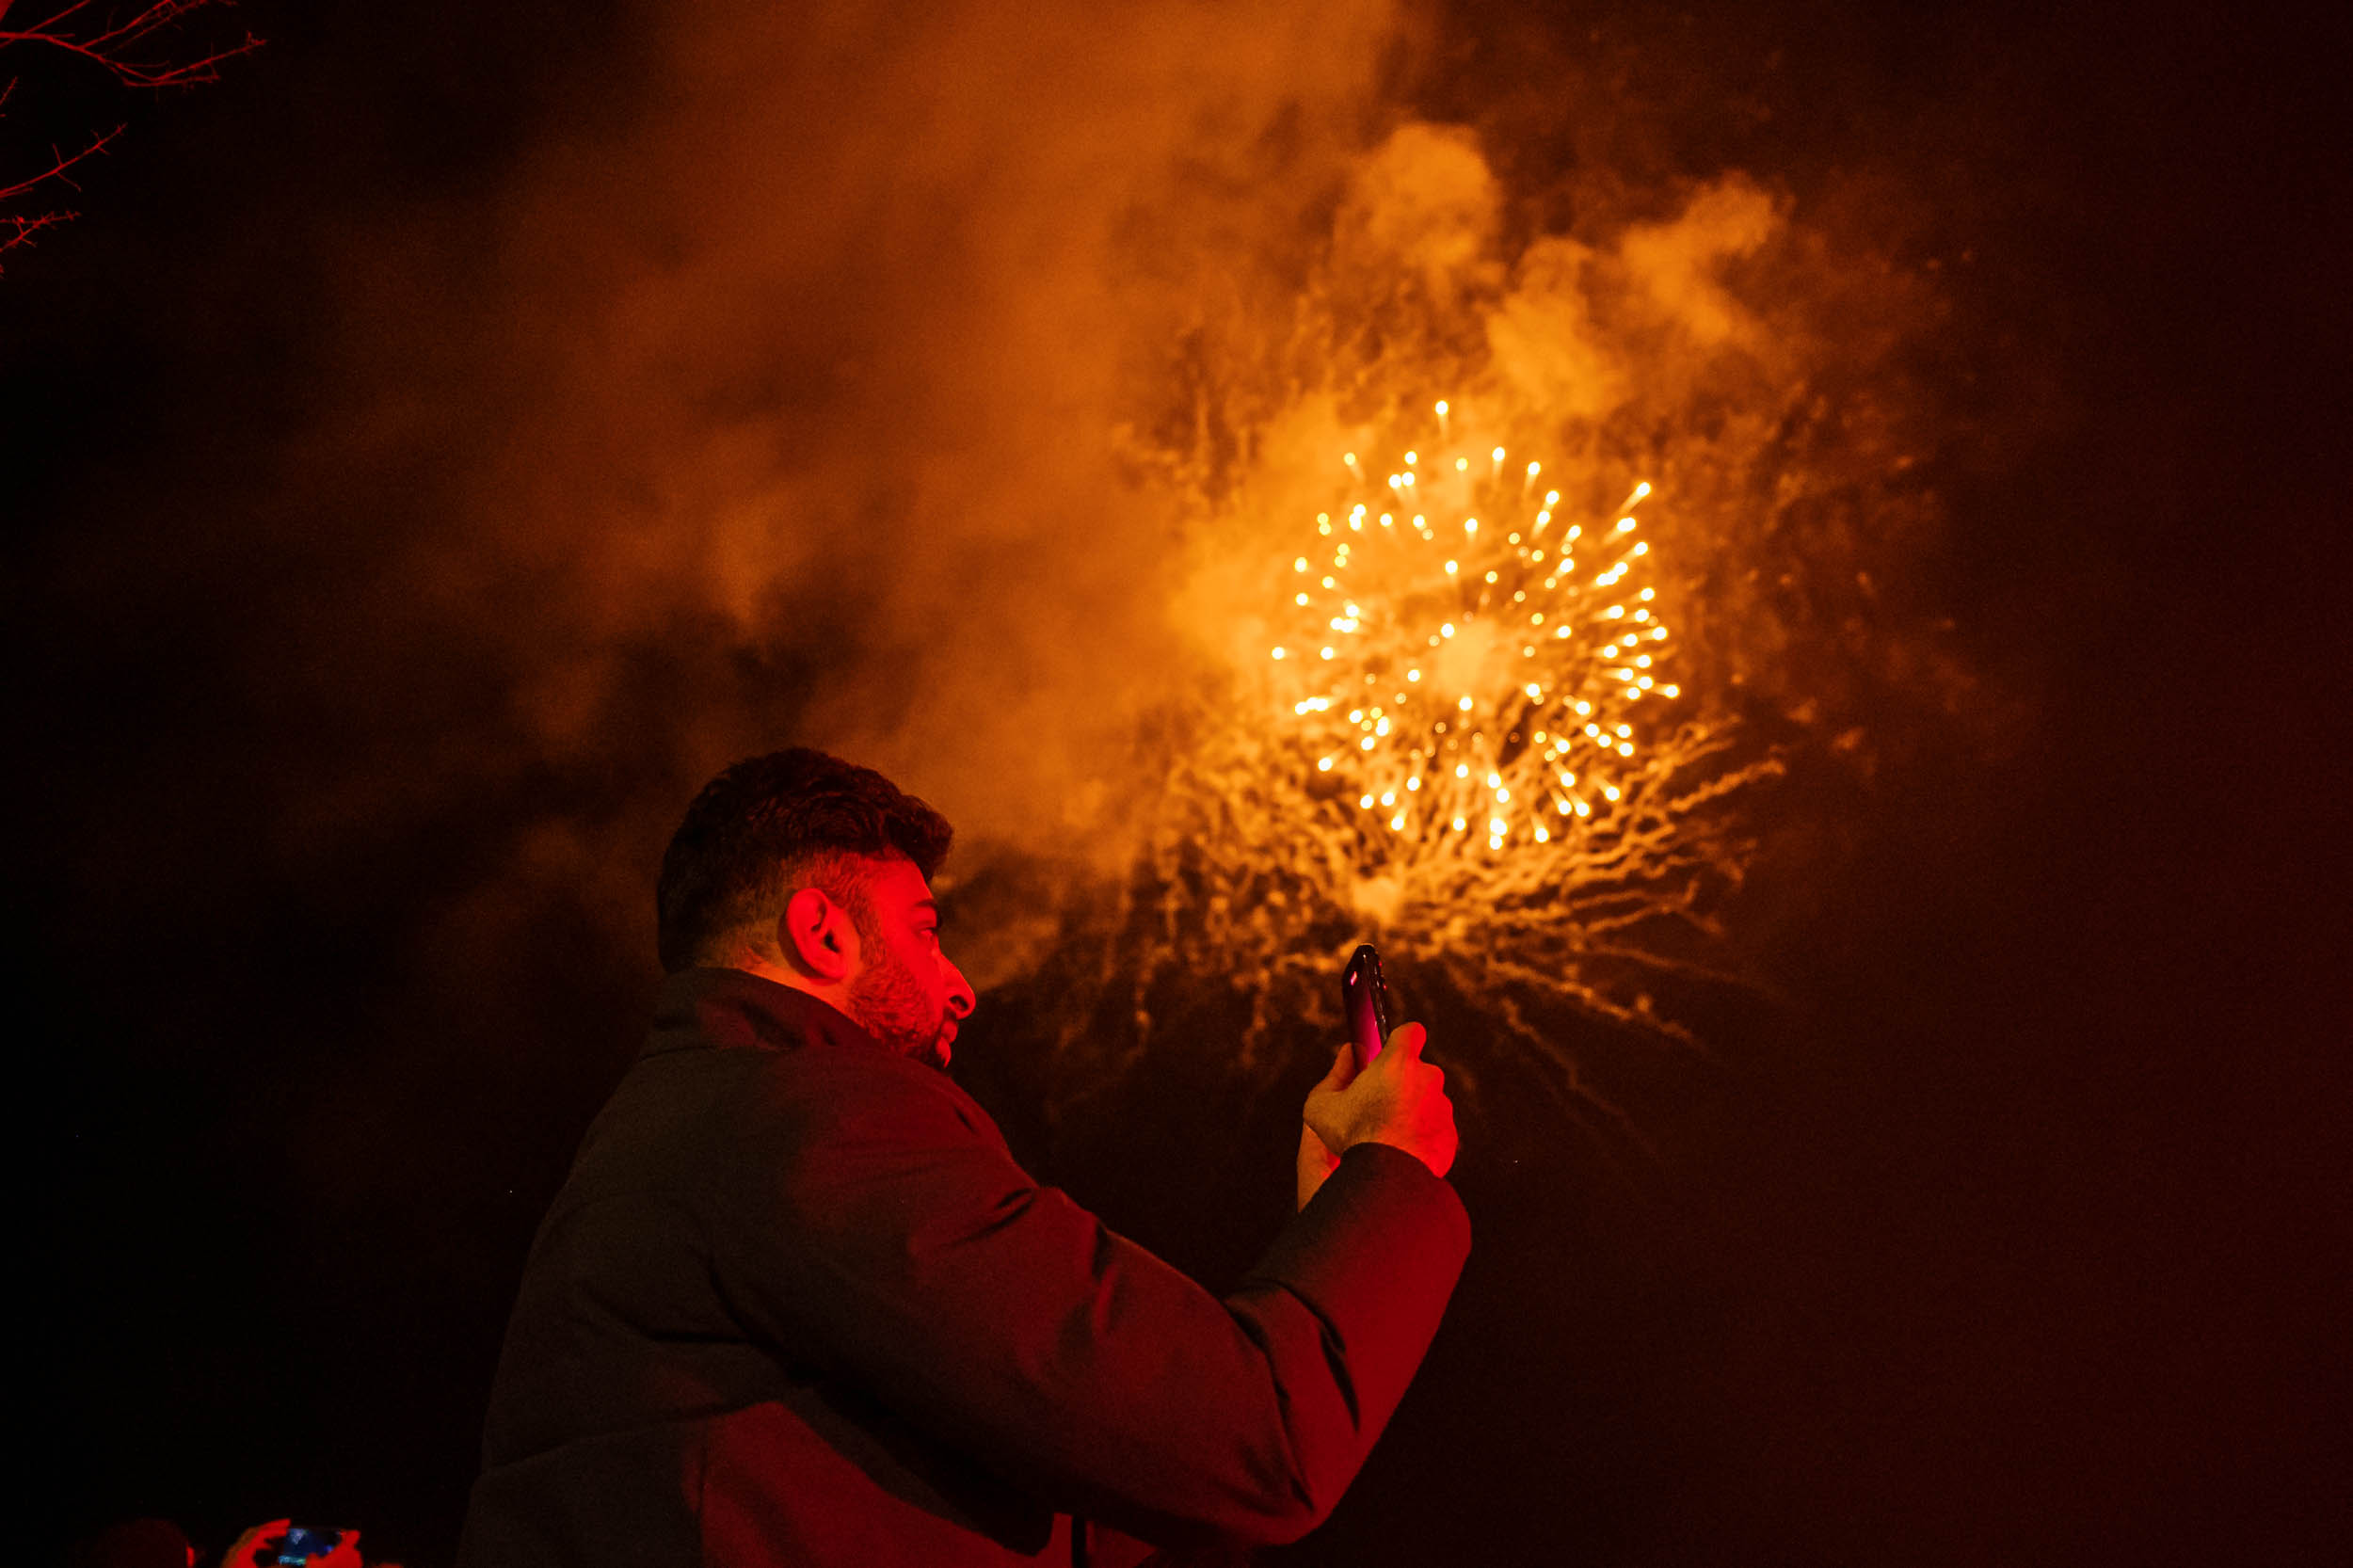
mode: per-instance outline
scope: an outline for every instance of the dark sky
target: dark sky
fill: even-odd
[[[1028,8],[1017,25],[984,8],[248,5],[268,47],[202,91],[121,110],[132,129],[75,196],[82,218],[8,256],[0,295],[8,630],[32,1220],[30,1356],[49,1388],[32,1519],[40,1553],[112,1518],[166,1513],[213,1547],[264,1517],[354,1525],[413,1566],[449,1560],[502,1320],[534,1224],[640,1031],[654,977],[644,889],[676,811],[718,761],[797,738],[857,747],[1000,839],[1024,802],[1095,767],[1135,679],[1093,711],[1067,700],[1079,673],[1151,664],[1137,609],[1166,587],[1146,536],[1093,527],[1118,488],[1058,447],[1067,414],[1125,386],[1117,338],[1175,293],[1096,283],[1061,221],[1177,213],[1200,256],[1333,222],[1317,183],[1404,120],[1470,126],[1513,204],[1503,245],[1572,220],[1545,192],[1639,208],[1648,182],[1746,173],[1833,236],[1880,191],[1889,255],[1936,273],[1941,304],[1904,362],[1907,407],[1951,434],[1932,475],[1944,526],[1905,559],[1910,600],[1949,619],[1957,685],[1879,658],[1850,700],[1884,740],[1869,776],[1797,773],[1822,853],[1768,858],[1739,938],[1763,997],[1722,1011],[1705,1057],[1588,1041],[1649,1145],[1600,1137],[1504,1070],[1489,1071],[1456,1176],[1479,1231],[1473,1264],[1421,1381],[1338,1516],[1279,1562],[2325,1562],[2353,1531],[2346,1317],[2352,1252],[2343,811],[2346,162],[2331,39],[2217,8],[2046,17],[2029,6],[1477,8],[1277,27],[1250,8]],[[1212,1283],[1242,1268],[1280,1216],[1293,1093],[1162,1054],[1049,1118],[1040,1032],[1015,985],[960,1046],[959,1069],[1041,1173]],[[1280,126],[1297,197],[1268,198],[1222,116]],[[738,520],[775,494],[797,529]]]

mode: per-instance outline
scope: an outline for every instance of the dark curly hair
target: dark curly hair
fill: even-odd
[[[793,889],[821,882],[864,924],[869,915],[856,878],[830,862],[904,855],[929,879],[945,859],[952,836],[952,824],[925,803],[902,792],[880,773],[806,747],[740,760],[718,775],[696,796],[664,853],[657,888],[659,958],[666,973],[710,960],[718,940],[757,921],[774,922]]]

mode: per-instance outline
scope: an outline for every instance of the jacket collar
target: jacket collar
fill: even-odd
[[[739,969],[696,967],[667,977],[656,1003],[650,1035],[642,1054],[651,1056],[690,1048],[791,1050],[815,1045],[864,1051],[882,1051],[884,1048],[849,1017],[808,994]]]

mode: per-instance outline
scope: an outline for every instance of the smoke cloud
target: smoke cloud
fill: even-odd
[[[1790,196],[1737,170],[1570,158],[1535,176],[1498,158],[1498,137],[1617,122],[1636,113],[1591,81],[1499,87],[1483,124],[1429,118],[1415,95],[1447,76],[1424,19],[1381,6],[1037,8],[694,4],[621,12],[608,48],[537,103],[511,153],[423,195],[348,201],[317,214],[302,243],[322,282],[297,362],[266,407],[191,410],[162,465],[92,491],[93,533],[68,545],[65,600],[119,626],[180,626],[202,660],[162,678],[185,696],[182,811],[77,853],[75,883],[93,905],[218,882],[223,842],[241,847],[245,896],[271,920],[378,940],[399,976],[376,1030],[403,1053],[459,998],[501,990],[503,957],[559,922],[598,956],[650,960],[650,873],[684,799],[727,760],[790,742],[824,745],[882,767],[959,823],[967,877],[998,847],[1116,873],[1143,842],[1166,760],[1138,732],[1262,659],[1266,588],[1341,444],[1443,393],[1534,445],[1579,509],[1609,505],[1635,476],[1661,484],[1657,535],[1686,575],[1684,621],[1711,680],[1863,755],[1873,690],[1940,691],[1924,616],[1863,614],[1928,532],[1924,497],[1898,493],[1921,423],[1888,374],[1929,297],[1880,253],[1795,216]],[[1057,928],[1016,908],[963,938],[984,979],[1017,976]],[[138,810],[143,786],[130,774],[79,802],[88,822]]]
[[[1119,776],[1124,728],[1181,672],[1185,653],[1165,615],[1177,536],[1171,498],[1134,482],[1115,459],[1136,356],[1230,257],[1251,260],[1304,228],[1343,168],[1388,23],[1362,6],[1300,10],[1274,24],[1215,8],[1152,5],[1075,19],[977,6],[903,15],[888,8],[696,5],[664,17],[621,122],[534,151],[478,233],[444,234],[461,252],[424,263],[479,279],[457,342],[440,301],[354,290],[351,379],[368,389],[362,412],[328,432],[316,459],[343,472],[358,424],[413,419],[388,457],[458,429],[465,459],[443,475],[441,504],[394,521],[411,535],[396,568],[414,595],[498,649],[517,742],[554,769],[591,768],[616,747],[663,750],[682,788],[739,754],[794,738],[872,760],[943,807],[969,837],[1079,841]],[[615,689],[632,649],[687,630],[790,668],[715,711],[706,692],[684,692],[665,733],[618,733]]]

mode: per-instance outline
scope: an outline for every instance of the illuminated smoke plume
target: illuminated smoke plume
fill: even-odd
[[[1595,200],[1579,232],[1504,243],[1506,195],[1468,132],[1410,123],[1359,159],[1305,287],[1285,301],[1210,301],[1140,401],[1133,457],[1187,512],[1191,578],[1176,613],[1209,655],[1197,690],[1170,696],[1144,735],[1129,816],[1140,846],[1131,875],[1081,909],[1043,992],[1080,1080],[1103,1070],[1105,1031],[1132,1041],[1205,1032],[1197,998],[1224,990],[1243,1007],[1214,1048],[1262,1076],[1336,1021],[1332,981],[1355,941],[1378,940],[1412,1007],[1449,1008],[1456,1038],[1500,1045],[1587,1110],[1616,1111],[1583,1054],[1597,1037],[1691,1041],[1719,986],[1753,984],[1726,914],[1768,833],[1804,831],[1777,780],[1795,747],[1866,775],[1878,738],[1865,723],[1873,681],[1950,688],[1916,622],[1871,613],[1933,520],[1915,480],[1919,427],[1892,366],[1927,311],[1911,280],[1792,220],[1787,202],[1741,175],[1690,183],[1635,216]]]
[[[1528,1019],[1535,1055],[1575,1072],[1565,1011],[1658,1028],[1689,1019],[1670,981],[1730,968],[1722,898],[1762,815],[1741,802],[1785,736],[1868,763],[1872,685],[1935,689],[1935,648],[1902,594],[1923,512],[1901,475],[1929,472],[1897,373],[1929,304],[1852,219],[1738,174],[1628,163],[1642,136],[1594,139],[1593,155],[1489,156],[1646,112],[1598,75],[1547,77],[1502,132],[1422,120],[1391,60],[1454,58],[1435,13],[1356,3],[1256,10],[1176,2],[1085,8],[776,7],[702,0],[625,10],[605,62],[552,94],[515,146],[443,191],[318,209],[299,416],[216,417],[152,466],[90,486],[64,620],[206,629],[188,772],[216,791],[208,813],[139,814],[133,792],[91,794],[79,879],[98,906],[239,884],[373,889],[389,865],[405,878],[387,940],[419,1016],[383,1016],[341,1069],[353,1108],[450,1071],[506,1061],[528,1030],[477,1022],[479,997],[513,994],[513,956],[565,930],[563,968],[648,979],[650,874],[684,800],[728,760],[800,741],[882,766],[958,823],[955,940],[1000,1017],[1034,1016],[1075,1087],[1103,1081],[1144,1039],[1265,1076],[1329,1027],[1333,953],[1377,935],[1409,1002]],[[1657,488],[1634,512],[1666,650],[1642,676],[1681,689],[1579,718],[1633,736],[1555,759],[1589,811],[1491,850],[1469,808],[1484,777],[1457,777],[1465,835],[1393,838],[1369,807],[1395,780],[1318,774],[1313,718],[1268,652],[1292,638],[1314,518],[1380,495],[1404,456],[1454,440],[1541,460],[1541,483],[1478,501],[1482,526],[1559,491],[1552,529],[1599,538],[1638,480]],[[1540,817],[1537,744],[1495,731],[1489,771]],[[1544,649],[1541,686],[1613,680],[1607,640]],[[1246,1009],[1232,1038],[1174,1027],[1215,994]],[[240,382],[226,371],[179,402],[226,411]],[[204,488],[152,478],[202,456]],[[1457,624],[1461,650],[1494,630],[1484,615]],[[1503,559],[1462,554],[1479,584]]]

